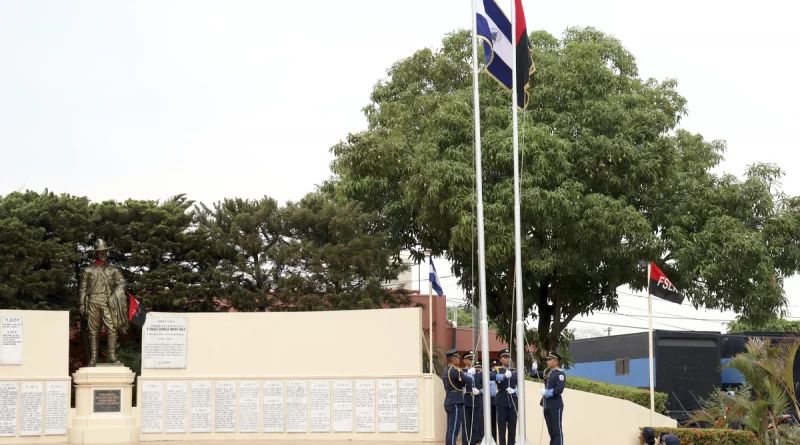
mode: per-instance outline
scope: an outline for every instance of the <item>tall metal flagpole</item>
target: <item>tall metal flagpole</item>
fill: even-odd
[[[484,389],[483,404],[483,413],[484,433],[483,445],[494,445],[494,441],[491,435],[491,400],[489,396],[490,380],[490,365],[486,287],[486,278],[483,201],[482,184],[482,155],[481,144],[479,92],[478,87],[479,79],[478,60],[477,14],[475,2],[480,0],[472,0],[472,24],[473,44],[472,51],[473,73],[474,130],[476,181],[476,197],[478,244],[479,294],[480,300],[481,358],[486,372],[482,372],[482,385]]]
[[[524,350],[525,341],[523,303],[521,244],[520,185],[518,132],[518,104],[517,93],[519,86],[517,81],[516,38],[517,34],[516,11],[516,0],[511,0],[511,30],[512,46],[515,50],[512,59],[512,120],[514,183],[514,210],[515,232],[515,256],[516,308],[517,317],[516,326],[516,359],[517,365],[518,379],[517,393],[518,397],[518,420],[519,442],[523,445],[527,444],[526,428]]]
[[[429,371],[431,374],[435,374],[433,363],[433,322],[432,289],[432,282],[429,277],[429,305],[428,304],[429,319]],[[429,276],[430,278],[430,269],[431,255],[431,251],[425,249],[424,254],[428,259],[427,263],[429,270]]]
[[[647,286],[646,286],[648,297],[648,327],[649,367],[650,411],[650,426],[653,426],[654,408],[654,375],[653,338],[652,305],[652,296],[650,292],[650,285],[652,262],[647,264],[648,272]]]

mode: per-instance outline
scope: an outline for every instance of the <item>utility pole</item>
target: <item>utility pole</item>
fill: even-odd
[[[611,335],[611,329],[612,331],[611,327],[608,327],[606,330],[608,333],[609,338]]]

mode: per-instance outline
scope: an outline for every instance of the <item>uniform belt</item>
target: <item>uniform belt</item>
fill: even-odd
[[[447,392],[451,393],[461,393],[464,391],[462,390],[451,390]]]

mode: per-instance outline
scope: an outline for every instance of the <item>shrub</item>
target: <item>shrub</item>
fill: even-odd
[[[615,398],[629,401],[648,409],[650,408],[650,391],[626,386],[600,382],[578,377],[573,377],[567,376],[566,383],[566,388]],[[666,413],[666,403],[668,398],[667,394],[655,392],[655,411],[661,413]],[[538,382],[541,380],[528,378],[527,379]]]
[[[681,445],[761,445],[761,443],[753,433],[748,431],[725,429],[706,429],[684,428],[670,428],[654,427],[658,434],[662,432],[667,432],[677,436],[680,440]]]

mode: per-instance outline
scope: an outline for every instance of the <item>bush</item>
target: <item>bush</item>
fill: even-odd
[[[753,433],[748,431],[725,429],[707,429],[685,428],[668,428],[654,427],[658,435],[662,432],[667,432],[677,436],[680,440],[681,445],[761,445],[761,443]]]
[[[600,382],[578,377],[573,377],[567,376],[566,383],[566,388],[585,392],[629,401],[648,409],[650,408],[650,395],[649,391],[631,387]],[[666,413],[666,403],[668,398],[667,394],[655,392],[655,410],[659,413]],[[540,380],[528,377],[528,380],[540,382]]]

